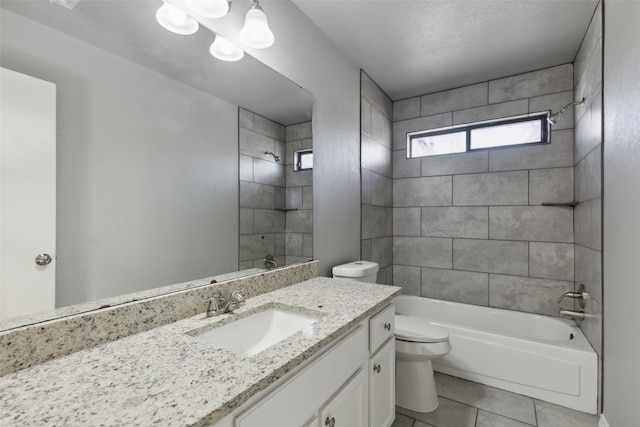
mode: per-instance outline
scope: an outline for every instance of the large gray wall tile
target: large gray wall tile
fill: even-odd
[[[249,130],[253,130],[253,118],[254,114],[251,112],[247,110],[240,108],[239,109],[239,127],[242,128]]]
[[[253,127],[253,131],[257,133],[261,134],[279,141],[285,141],[286,137],[286,131],[284,126],[280,124],[258,115],[254,113]]]
[[[421,116],[427,116],[452,111],[466,109],[479,106],[486,105],[488,98],[487,91],[489,85],[485,82],[426,95],[421,96]]]
[[[494,273],[512,274],[524,276],[528,276],[528,242],[522,242],[502,241],[496,240],[453,239],[453,268],[459,270]]]
[[[388,177],[392,177],[392,165],[391,150],[383,145],[362,133],[361,138],[361,167]]]
[[[286,233],[285,237],[286,241],[286,245],[285,254],[288,256],[302,256],[302,241],[303,233]]]
[[[451,206],[452,176],[441,176],[436,177],[411,178],[394,180],[393,185],[393,206],[397,207],[414,206]]]
[[[270,161],[258,159],[254,159],[254,182],[271,185],[279,187],[284,187],[285,185],[284,165]]]
[[[474,152],[460,153],[454,154],[434,156],[421,157],[419,161],[421,161],[421,172],[422,176],[430,176],[475,173],[488,172],[488,151],[476,151]]]
[[[598,302],[602,303],[602,253],[598,251],[579,245],[575,245],[575,280],[576,284],[584,284],[587,293]]]
[[[580,201],[587,201],[601,196],[602,156],[599,144],[596,148],[577,164],[575,171],[575,187],[576,199]]]
[[[455,175],[453,178],[453,205],[526,205],[528,202],[528,171],[514,171],[512,172],[475,174],[463,175]]]
[[[416,158],[408,159],[406,150],[397,150],[392,152],[392,171],[394,179],[398,178],[419,177],[421,176],[421,158]]]
[[[253,234],[253,213],[254,209],[248,208],[240,208],[239,223],[239,234]]]
[[[372,131],[371,130],[372,119],[371,116],[373,106],[365,99],[361,97],[361,121],[360,126],[361,132],[371,136]]]
[[[393,236],[421,236],[421,208],[417,207],[411,207],[409,208],[393,208]]]
[[[407,149],[407,133],[433,129],[443,127],[450,126],[452,123],[452,113],[448,112],[431,116],[422,117],[414,119],[400,121],[393,124],[393,150]]]
[[[393,259],[394,264],[400,264],[426,267],[447,268],[451,268],[452,264],[452,250],[451,239],[445,238],[409,237],[394,237],[393,242]]]
[[[387,208],[379,206],[366,205],[362,205],[362,239],[367,239],[387,236],[386,235]]]
[[[393,254],[393,238],[390,236],[386,237],[372,239],[372,244],[371,261],[378,263],[380,269],[388,266],[392,264],[393,260],[392,256]]]
[[[285,231],[285,212],[268,209],[254,209],[254,233],[281,233]]]
[[[402,287],[403,289],[402,293],[406,295],[413,295],[420,296],[421,276],[421,267],[411,266],[395,265],[394,263],[393,270],[393,285]]]
[[[586,201],[578,204],[574,209],[574,243],[590,247],[592,236],[592,201]]]
[[[253,181],[253,157],[241,155],[239,165],[239,179],[242,181]]]
[[[489,103],[496,103],[548,94],[558,92],[568,91],[573,89],[573,64],[566,64],[554,67],[513,76],[490,81],[489,84]]]
[[[479,239],[484,238],[488,238],[488,208],[484,207],[422,207],[421,235],[428,237],[443,237],[474,238]]]
[[[569,167],[573,166],[573,129],[552,131],[551,140],[550,144],[509,148],[493,150],[489,150],[489,171],[499,171],[533,169],[564,167]]]
[[[240,183],[240,207],[251,208],[255,208],[274,209],[275,205],[275,187],[268,185],[242,181]]]
[[[529,175],[529,205],[538,205],[545,202],[561,203],[573,201],[574,195],[574,179],[573,168],[555,168],[549,169],[530,170]]]
[[[602,141],[602,97],[600,93],[592,102],[584,107],[586,110],[576,124],[575,147],[574,160],[577,164],[588,154],[594,150]]]
[[[390,207],[392,206],[392,191],[393,187],[391,178],[390,178],[375,173],[371,175],[372,191],[371,200],[371,204]]]
[[[312,138],[312,121],[308,121],[292,125],[286,127],[286,142],[288,142]]]
[[[569,243],[552,243],[530,242],[529,247],[529,276],[533,277],[559,280],[574,281],[574,245]]]
[[[572,209],[564,207],[518,206],[496,206],[489,209],[489,238],[495,239],[558,242],[573,243],[573,214]]]
[[[410,119],[420,117],[420,97],[414,97],[393,102],[393,121],[397,121]]]
[[[273,152],[275,149],[275,143],[274,139],[246,129],[241,128],[239,131],[239,146],[240,154],[258,158],[264,158],[265,151],[269,151]]]
[[[245,261],[263,258],[267,254],[273,254],[275,247],[275,234],[255,234],[251,235],[239,235],[239,253],[240,261]]]
[[[311,210],[300,210],[296,211],[290,211],[286,212],[286,232],[309,233],[313,233],[313,216]]]
[[[361,96],[370,102],[372,106],[384,114],[387,118],[392,119],[393,111],[392,101],[366,73],[361,72]]]
[[[488,305],[488,274],[473,272],[431,268],[422,268],[422,296],[471,304],[480,305]]]
[[[565,292],[573,291],[573,282],[542,279],[491,274],[489,280],[489,305],[494,307],[547,315],[556,316],[558,311],[557,299]]]
[[[590,24],[589,27],[574,61],[574,83],[580,80],[582,73],[586,68],[588,62],[596,52],[600,54],[603,54],[597,50],[601,47],[600,41],[602,37],[602,3],[599,2]]]
[[[529,111],[529,103],[527,99],[519,99],[521,100],[512,101],[496,104],[487,105],[453,112],[453,125],[503,118],[513,116],[527,114]]]
[[[383,145],[391,149],[392,143],[392,124],[390,119],[386,117],[379,111],[375,108],[372,108],[371,119],[371,137],[378,142]]]
[[[309,186],[313,185],[313,170],[294,171],[292,167],[286,167],[285,170],[285,181],[287,187],[296,186]]]
[[[590,103],[602,89],[602,40],[600,39],[595,50],[591,55],[579,79],[576,83],[574,91],[576,100],[584,98],[586,104]],[[578,108],[575,112],[578,119],[586,110]]]

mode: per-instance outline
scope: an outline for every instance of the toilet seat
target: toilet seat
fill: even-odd
[[[394,332],[395,338],[404,341],[423,343],[432,343],[448,341],[449,335],[446,330],[429,322],[428,319],[412,316],[397,314],[395,316],[395,327]]]

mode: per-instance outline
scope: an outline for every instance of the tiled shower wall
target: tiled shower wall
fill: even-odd
[[[602,266],[601,224],[602,220],[601,186],[602,178],[602,5],[600,3],[595,13],[585,38],[576,58],[574,68],[575,100],[586,99],[584,107],[575,107],[575,142],[574,151],[576,200],[580,201],[574,213],[575,247],[575,283],[583,283],[590,297],[584,310],[589,315],[580,325],[586,337],[600,357],[602,357]]]
[[[363,260],[378,262],[380,268],[377,279],[377,283],[386,284],[392,284],[392,251],[393,247],[392,226],[392,106],[392,101],[373,81],[366,73],[361,72],[361,163],[362,243],[361,256]]]
[[[279,266],[291,264],[312,258],[312,171],[297,172],[293,173],[293,149],[304,144],[311,148],[311,122],[286,127],[244,109],[239,109],[240,188],[239,253],[239,269],[264,268],[264,259],[267,254],[273,255]],[[282,160],[278,162],[264,152],[272,152]]]
[[[558,310],[557,299],[563,293],[574,289],[574,254],[573,209],[569,207],[542,207],[542,202],[571,202],[574,196],[573,115],[570,109],[553,128],[550,145],[509,148],[412,159],[406,158],[406,136],[409,132],[549,110],[556,111],[573,100],[573,65],[568,64],[393,102],[393,283],[404,288],[405,293],[527,312],[556,315]]]
[[[313,238],[313,211],[313,170],[294,171],[294,151],[313,148],[312,129],[312,121],[286,126],[285,163],[285,180],[286,184],[285,203],[286,214],[285,235],[285,261],[287,265],[308,261],[312,258]]]

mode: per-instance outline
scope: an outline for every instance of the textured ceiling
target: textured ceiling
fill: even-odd
[[[394,100],[418,95],[566,63],[573,62],[597,4],[597,0],[373,0],[366,1],[347,0],[294,0],[295,4],[357,65],[361,67]]]

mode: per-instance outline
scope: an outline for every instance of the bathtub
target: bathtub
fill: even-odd
[[[564,319],[420,297],[402,295],[394,298],[396,313],[426,318],[449,332],[452,351],[444,357],[433,361],[433,369],[440,372],[593,414],[597,413],[597,356],[573,320]]]

